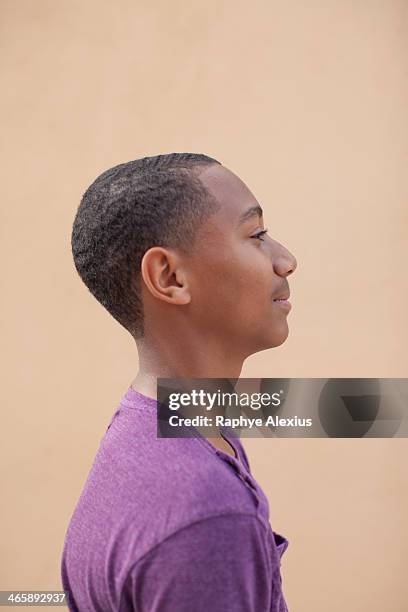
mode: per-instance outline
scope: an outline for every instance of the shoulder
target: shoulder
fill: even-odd
[[[102,518],[109,527],[110,540],[120,538],[136,543],[138,557],[174,532],[188,524],[218,515],[229,514],[257,515],[257,505],[249,489],[244,485],[233,467],[223,460],[199,438],[157,438],[153,422],[135,419],[133,414],[124,414],[112,423],[102,440],[79,502],[81,523],[94,525]]]
[[[158,513],[164,512],[166,507],[172,507],[174,511],[181,515],[183,508],[193,520],[206,516],[226,512],[237,512],[250,513],[254,507],[254,500],[242,483],[233,467],[219,457],[202,438],[157,438],[156,425],[149,421],[138,426],[137,420],[124,413],[122,419],[118,419],[106,434],[99,450],[99,460],[95,470],[99,471],[101,463],[105,472],[109,464],[110,479],[117,485],[113,494],[119,497],[126,496],[126,504],[137,508],[139,517],[141,508],[149,500],[154,502]],[[130,487],[135,494],[130,496],[127,491]],[[248,462],[245,454],[242,450],[244,462]]]

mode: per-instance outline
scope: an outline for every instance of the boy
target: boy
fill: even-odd
[[[139,371],[121,399],[102,441],[65,535],[61,572],[63,588],[70,593],[70,610],[88,611],[193,612],[285,612],[287,608],[281,588],[280,562],[289,542],[270,528],[268,500],[252,476],[244,448],[237,437],[157,438],[156,378],[239,378],[244,360],[251,354],[282,344],[288,336],[289,288],[286,277],[296,269],[297,261],[288,250],[266,234],[260,205],[244,183],[216,160],[203,154],[173,153],[130,161],[105,171],[84,193],[73,224],[72,248],[76,269],[89,290],[134,337],[139,355]]]

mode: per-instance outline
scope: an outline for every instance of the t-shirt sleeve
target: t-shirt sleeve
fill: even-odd
[[[270,561],[267,551],[265,528],[256,516],[236,514],[226,514],[207,518],[183,528],[156,546],[131,568],[123,589],[121,611],[154,612],[270,612],[272,583]]]

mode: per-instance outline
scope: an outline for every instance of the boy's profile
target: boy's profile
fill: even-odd
[[[239,378],[244,360],[253,353],[281,345],[288,337],[289,287],[287,278],[298,266],[294,256],[267,233],[259,203],[243,181],[216,160],[203,154],[173,153],[134,160],[114,167],[101,174],[85,192],[75,217],[72,233],[72,249],[76,270],[92,294],[134,337],[139,355],[139,371],[124,393],[104,436],[65,535],[61,572],[63,587],[69,594],[69,610],[114,612],[285,612],[287,608],[282,591],[280,562],[288,543],[285,537],[272,531],[269,521],[269,505],[264,493],[251,474],[248,459],[239,439],[230,437],[156,438],[156,378]]]

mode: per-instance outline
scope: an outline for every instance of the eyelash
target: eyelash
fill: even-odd
[[[264,241],[264,239],[260,237],[268,232],[268,231],[267,227],[266,229],[260,231],[256,234],[252,236],[251,237],[251,238],[258,239],[262,241]]]

